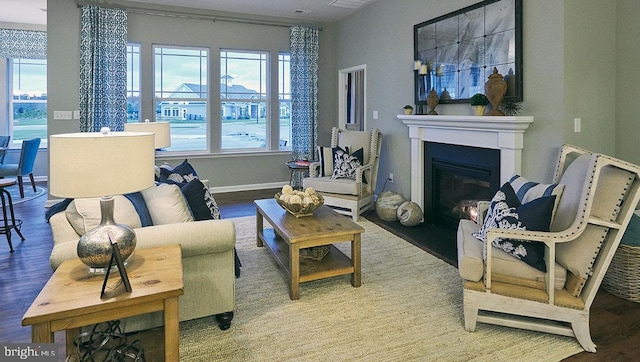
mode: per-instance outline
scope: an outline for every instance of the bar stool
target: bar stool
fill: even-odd
[[[13,228],[24,242],[25,239],[20,230],[22,223],[21,219],[16,220],[14,214],[12,199],[10,193],[5,188],[16,184],[17,183],[16,179],[8,178],[2,178],[0,181],[0,195],[2,206],[2,211],[3,217],[2,224],[0,224],[0,234],[5,234],[10,248],[10,252],[14,252],[11,240],[11,231]],[[10,215],[10,220],[8,219],[7,212],[7,206],[9,207]]]

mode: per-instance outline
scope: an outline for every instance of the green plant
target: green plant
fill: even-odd
[[[413,109],[413,106],[411,105],[406,105],[402,108],[407,109]]]
[[[478,93],[476,93],[469,99],[471,106],[485,106],[490,103],[489,102],[487,98],[484,94]]]

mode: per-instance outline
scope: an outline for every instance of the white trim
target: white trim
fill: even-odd
[[[289,180],[284,180],[286,181],[257,184],[251,184],[235,185],[227,186],[209,187],[212,194],[218,193],[237,192],[243,191],[256,190],[276,188],[278,189],[285,185],[289,184]]]
[[[339,70],[338,73],[338,93],[339,97],[338,122],[338,127],[342,129],[346,129],[346,85],[347,87],[346,78],[347,74],[353,72],[361,70],[364,72],[364,97],[363,101],[364,111],[363,130],[367,130],[367,121],[368,117],[367,110],[367,79],[366,64],[356,66]]]

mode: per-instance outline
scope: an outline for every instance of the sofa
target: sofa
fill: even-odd
[[[222,330],[229,328],[232,320],[235,300],[235,227],[233,221],[208,218],[197,217],[198,212],[211,205],[202,200],[202,196],[209,188],[198,180],[193,180],[189,183],[195,191],[199,202],[194,202],[185,191],[187,182],[182,187],[175,184],[158,184],[140,192],[135,197],[119,195],[115,196],[114,218],[116,222],[130,227],[135,231],[137,243],[136,250],[175,244],[181,244],[183,269],[184,295],[179,298],[179,320],[182,321],[211,316],[215,316],[216,321]],[[100,222],[100,212],[99,199],[77,199],[68,201],[64,209],[49,216],[49,221],[53,236],[54,245],[50,257],[51,266],[54,271],[65,260],[77,258],[77,244],[81,235],[97,226]],[[155,328],[163,324],[163,318],[160,312],[128,318],[125,322],[126,332]],[[148,212],[141,212],[145,208]]]

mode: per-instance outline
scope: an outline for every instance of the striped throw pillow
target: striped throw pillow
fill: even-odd
[[[514,190],[520,202],[524,204],[541,197],[556,195],[552,216],[552,221],[556,211],[565,186],[561,184],[544,184],[528,180],[520,175],[516,174],[510,178],[509,182]]]

